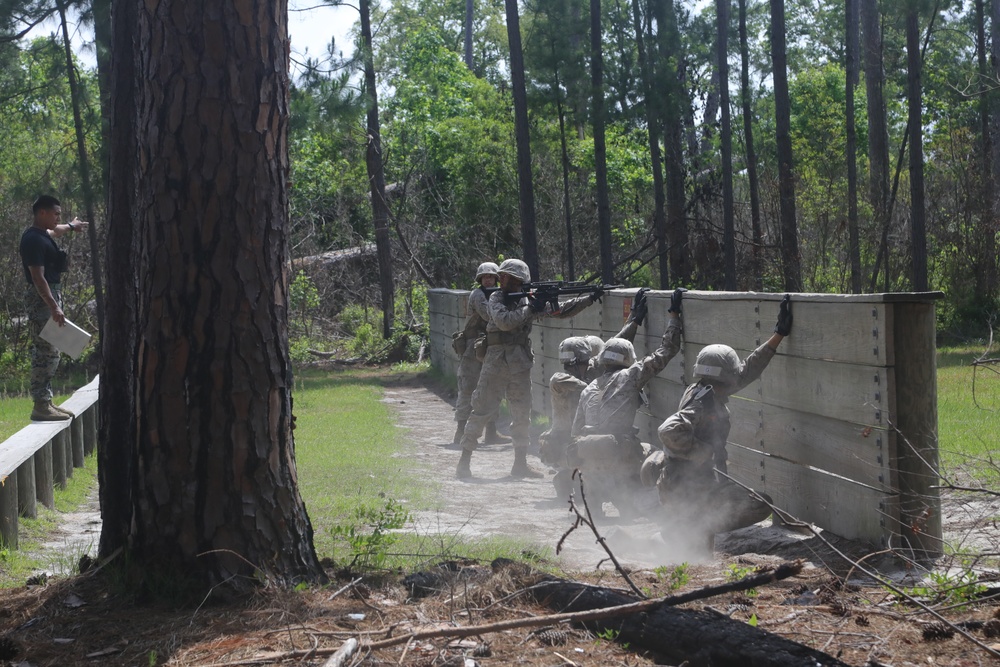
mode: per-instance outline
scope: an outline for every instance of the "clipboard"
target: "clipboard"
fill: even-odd
[[[40,337],[50,343],[60,351],[74,359],[78,359],[91,340],[91,335],[67,319],[66,318],[64,326],[60,326],[50,317],[40,333]]]

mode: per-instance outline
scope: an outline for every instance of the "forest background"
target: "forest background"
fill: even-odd
[[[908,0],[662,2],[658,0],[535,0],[519,4],[492,0],[398,0],[390,4],[362,2],[350,44],[335,44],[328,55],[295,63],[290,124],[291,176],[289,228],[293,260],[291,329],[293,359],[349,341],[347,353],[369,359],[415,356],[425,320],[423,291],[427,286],[469,288],[479,262],[523,256],[539,279],[601,279],[630,285],[776,291],[852,292],[941,290],[939,334],[960,338],[984,335],[997,309],[997,213],[1000,208],[1000,108],[999,7],[975,2]],[[108,141],[110,1],[4,0],[0,4],[0,230],[5,249],[0,277],[0,354],[5,378],[25,377],[27,340],[21,320],[22,277],[16,247],[35,196],[46,191],[62,198],[64,212],[94,221],[89,235],[65,238],[75,262],[65,289],[71,319],[94,331],[101,320]],[[85,65],[71,49],[69,15],[92,27],[96,67]],[[57,28],[46,37],[31,29],[46,19]]]

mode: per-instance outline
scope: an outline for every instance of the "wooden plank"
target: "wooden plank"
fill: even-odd
[[[936,382],[935,315],[933,304],[896,304],[893,309],[894,325],[893,345],[896,351],[893,422],[898,429],[896,465],[899,471],[900,504],[904,542],[912,548],[925,551],[918,558],[939,556],[942,552],[941,502],[938,489],[932,488],[938,484],[938,424]]]
[[[777,406],[882,429],[887,428],[893,379],[892,370],[882,367],[866,366],[792,357],[782,354],[779,348],[779,353],[774,357],[759,379],[740,391],[737,395]],[[702,346],[692,344],[685,347],[685,360],[695,360]],[[735,349],[744,360],[751,351]]]
[[[24,427],[0,445],[0,476],[12,474],[24,461],[33,456],[35,452],[42,444],[51,440],[58,433],[70,427],[69,421],[61,421],[57,422],[35,422]]]
[[[873,428],[734,397],[729,402],[732,427],[728,441],[792,462],[817,468],[887,492],[898,489],[888,455],[889,434],[886,430]]]
[[[781,353],[800,357],[879,366],[892,366],[891,347],[888,343],[887,307],[882,304],[797,302],[793,300],[792,311],[794,316],[793,333],[782,342]],[[702,345],[720,343],[739,349],[752,349],[765,342],[772,334],[778,311],[779,301],[731,301],[686,299],[684,306],[685,341]]]
[[[881,547],[885,547],[899,530],[898,496],[814,469],[729,445],[729,473],[744,484],[770,495],[775,505],[802,520],[813,523],[841,537],[857,540],[864,540]]]

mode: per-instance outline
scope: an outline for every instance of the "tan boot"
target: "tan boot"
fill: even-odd
[[[60,406],[55,405],[50,403],[51,407],[56,411],[66,415],[70,418],[75,418],[76,414],[71,411]]]
[[[459,462],[456,469],[456,477],[459,479],[467,479],[472,477],[470,465],[472,451],[467,449],[463,449]]]
[[[30,417],[31,421],[41,422],[62,421],[71,419],[70,416],[55,409],[51,402],[47,400],[33,402],[35,403]]]
[[[528,466],[526,456],[527,451],[526,448],[518,447],[515,450],[515,461],[510,474],[514,478],[543,478],[545,474]]]
[[[512,442],[511,438],[502,435],[497,432],[495,421],[489,421],[486,426],[483,444],[507,444]]]

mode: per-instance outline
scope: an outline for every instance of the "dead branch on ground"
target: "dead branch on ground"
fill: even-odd
[[[579,468],[575,468],[572,474],[573,481],[579,477],[581,499],[584,505],[585,515],[581,513],[574,501],[574,495],[571,491],[569,501],[570,511],[577,515],[574,523],[564,534],[557,543],[556,554],[560,553],[564,542],[570,534],[580,526],[585,525],[591,529],[595,536],[597,541],[609,556],[616,569],[621,575],[635,594],[644,599],[648,597],[638,588],[618,561],[608,545],[605,537],[600,534],[595,525],[585,494],[583,473]]]

